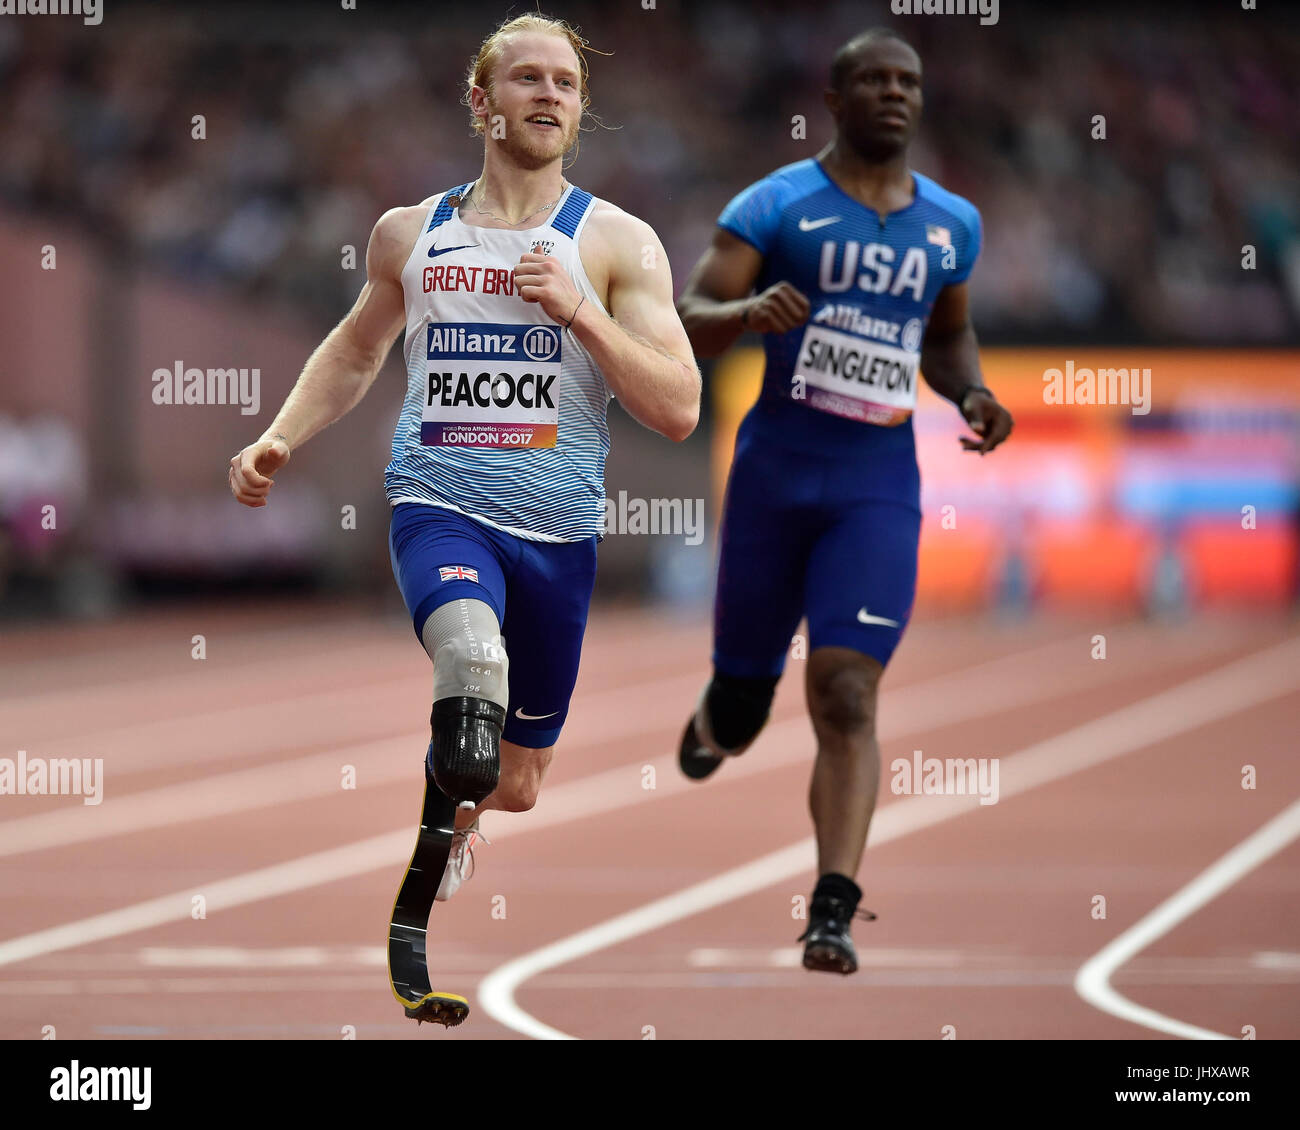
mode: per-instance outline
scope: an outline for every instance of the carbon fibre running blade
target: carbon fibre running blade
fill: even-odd
[[[391,989],[407,1016],[421,1023],[426,1020],[450,1027],[461,1023],[469,1013],[468,1000],[455,994],[433,991],[429,981],[426,946],[427,929],[436,893],[448,861],[454,830],[455,804],[426,776],[426,789],[417,841],[394,904],[390,925],[388,948],[388,965]]]

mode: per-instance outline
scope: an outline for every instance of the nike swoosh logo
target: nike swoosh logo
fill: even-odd
[[[449,252],[479,246],[475,244],[473,245],[461,245],[453,247],[442,247],[444,248],[430,247],[427,255],[432,258]]]
[[[812,220],[802,216],[798,223],[799,230],[802,232],[809,232],[817,229],[840,221],[841,217],[836,216],[832,217]]]
[[[558,711],[551,712],[547,714],[537,715],[532,715],[524,713],[521,708],[516,708],[516,717],[522,720],[538,720],[551,717],[558,713]]]
[[[878,616],[869,615],[865,607],[858,611],[857,615],[857,619],[860,623],[867,624],[875,624],[893,627],[901,627],[898,621]]]

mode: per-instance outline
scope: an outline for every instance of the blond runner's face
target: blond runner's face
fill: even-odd
[[[576,139],[581,117],[580,76],[576,55],[567,40],[553,35],[531,33],[514,36],[506,43],[495,72],[493,88],[486,100],[488,142],[501,145],[507,154],[525,167],[538,168],[562,157]],[[497,114],[504,123],[504,136],[494,139],[493,123]]]

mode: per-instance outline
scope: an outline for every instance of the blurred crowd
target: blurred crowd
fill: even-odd
[[[667,246],[678,286],[710,239],[716,217],[733,194],[776,167],[817,154],[831,134],[822,96],[834,49],[865,26],[900,30],[922,53],[926,111],[911,163],[981,208],[986,243],[971,284],[976,326],[985,344],[1149,343],[1247,345],[1300,343],[1300,25],[1234,5],[1180,4],[1159,16],[1132,4],[1004,5],[998,24],[981,27],[977,17],[893,17],[885,0],[828,0],[813,7],[774,0],[568,0],[542,8],[578,24],[589,39],[593,115],[568,178],[651,222]],[[530,5],[385,4],[383,0],[262,3],[112,0],[96,27],[65,16],[0,18],[0,224],[17,216],[82,239],[99,266],[81,309],[53,308],[37,332],[96,343],[97,375],[114,381],[113,342],[95,338],[118,312],[100,310],[105,286],[130,286],[123,265],[213,299],[212,310],[267,306],[308,336],[341,318],[363,284],[365,240],[379,215],[475,176],[482,158],[463,103],[467,66],[487,32]],[[52,593],[56,607],[83,611],[111,604],[113,569],[198,569],[235,574],[270,555],[284,567],[318,557],[325,492],[280,498],[275,545],[223,493],[156,498],[105,485],[106,452],[123,438],[101,431],[100,450],[40,398],[38,381],[6,383],[6,367],[45,355],[39,347],[0,352],[0,615]],[[12,294],[30,288],[30,273],[12,272]],[[162,316],[154,302],[135,330]],[[135,456],[121,461],[142,483]],[[384,569],[353,569],[374,580]]]
[[[974,17],[890,17],[887,3],[829,2],[817,14],[775,3],[566,3],[542,8],[574,20],[608,57],[591,56],[591,92],[601,124],[584,134],[571,179],[648,220],[662,234],[680,285],[730,195],[776,166],[815,154],[830,132],[821,95],[836,45],[862,27],[884,22],[908,35],[924,58],[926,115],[912,163],[981,207],[986,249],[972,282],[978,326],[985,341],[1081,340],[1242,343],[1296,340],[1300,326],[1300,129],[1300,36],[1262,33],[1263,16],[1226,6],[1218,16],[1189,12],[1162,20],[1087,7],[1004,11],[997,25],[982,28]],[[430,4],[407,7],[120,5],[93,29],[55,20],[7,19],[0,23],[0,198],[8,209],[59,215],[141,261],[190,280],[300,307],[326,323],[342,315],[360,287],[366,236],[381,213],[474,176],[480,155],[461,102],[467,63],[507,6]],[[791,137],[796,114],[807,119],[807,139]],[[204,116],[206,138],[191,136],[197,114]],[[1244,246],[1254,247],[1254,269],[1243,268]],[[346,246],[356,248],[356,269],[345,269]]]
[[[1295,184],[1300,161],[1300,44],[1257,35],[1246,21],[1124,25],[1086,14],[983,28],[966,19],[892,20],[920,47],[926,66],[927,117],[914,164],[975,201],[984,213],[987,248],[973,287],[986,338],[1090,333],[1152,340],[1263,341],[1295,334],[1300,225]],[[290,7],[240,21],[216,10],[123,9],[91,34],[56,34],[48,24],[10,20],[0,30],[0,193],[13,206],[62,212],[183,276],[306,305],[326,319],[342,314],[360,283],[341,266],[346,245],[360,249],[377,215],[473,175],[476,152],[460,100],[465,65],[495,14],[457,6],[430,22],[326,18]],[[864,23],[861,4],[832,7],[815,23],[763,5],[702,4],[683,11],[563,7],[611,57],[592,56],[593,103],[604,125],[585,135],[572,179],[649,220],[662,234],[680,278],[702,248],[717,213],[732,193],[776,164],[816,153],[828,129],[819,94],[833,48]],[[808,120],[806,141],[790,137],[797,113]],[[1255,270],[1241,267],[1245,244],[1256,248]],[[206,138],[191,137],[194,114],[204,115]]]

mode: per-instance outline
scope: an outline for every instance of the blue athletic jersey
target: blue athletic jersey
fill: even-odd
[[[899,472],[899,494],[915,490],[915,450],[911,416],[918,388],[921,341],[937,294],[945,287],[967,280],[981,247],[981,221],[974,205],[914,172],[914,199],[907,208],[883,216],[847,195],[812,158],[783,167],[744,190],[727,205],[717,224],[754,246],[764,256],[756,291],[785,280],[809,297],[810,321],[786,333],[764,335],[766,364],[761,396],[744,423],[744,436],[797,451],[865,460],[884,472],[892,459]]]

